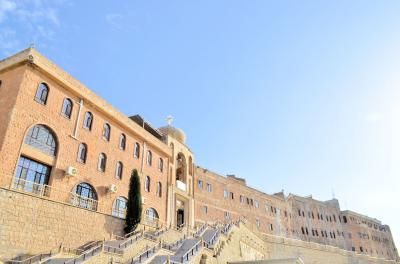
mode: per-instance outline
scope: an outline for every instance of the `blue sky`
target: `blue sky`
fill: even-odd
[[[349,209],[378,218],[391,227],[398,245],[400,245],[400,207],[397,193],[400,187],[400,1],[395,1],[178,1],[113,1],[111,6],[110,1],[34,0],[0,0],[0,56],[5,57],[34,44],[36,48],[127,115],[139,113],[157,127],[165,124],[165,116],[172,114],[175,118],[174,125],[183,129],[188,135],[187,143],[194,152],[198,164],[222,174],[234,174],[247,179],[248,184],[270,193],[282,190],[302,195],[312,194],[317,199],[326,200],[332,198],[333,192],[340,201],[343,209]]]

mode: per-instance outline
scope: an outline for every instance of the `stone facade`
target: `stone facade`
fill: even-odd
[[[186,144],[184,132],[170,125],[156,129],[140,116],[129,117],[125,116],[78,81],[33,49],[28,49],[0,62],[0,204],[1,211],[6,213],[0,215],[0,233],[1,243],[36,251],[47,249],[68,241],[72,247],[83,242],[100,238],[122,231],[124,207],[119,207],[117,200],[127,197],[131,172],[136,169],[141,177],[144,214],[142,224],[154,226],[195,226],[196,221],[223,222],[245,218],[254,231],[267,235],[330,246],[335,248],[370,256],[396,260],[398,256],[389,227],[377,220],[349,211],[341,211],[338,200],[318,201],[311,197],[287,196],[282,192],[269,195],[246,185],[245,180],[231,175],[225,177],[195,165],[194,155]],[[55,151],[50,154],[26,140],[38,125],[45,128],[55,139],[53,143],[48,137],[45,148],[54,143]],[[41,166],[49,168],[50,174],[44,179],[30,175],[33,182],[28,181],[22,169],[24,158],[36,164],[33,170]],[[48,89],[47,99],[41,103],[37,98],[38,90],[43,83]],[[84,126],[88,111],[93,117],[90,129]],[[72,107],[66,116],[65,100],[70,100]],[[82,143],[86,146],[85,159],[80,159]],[[105,167],[100,166],[102,152],[106,158]],[[105,134],[105,123],[110,127],[109,139]],[[88,188],[82,191],[82,183]]]

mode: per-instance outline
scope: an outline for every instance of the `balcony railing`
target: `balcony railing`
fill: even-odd
[[[148,215],[145,215],[144,220],[143,218],[143,223],[148,226],[155,227],[159,227],[160,223],[159,219]]]
[[[11,188],[20,191],[32,194],[39,196],[50,198],[50,199],[71,204],[77,207],[85,208],[86,209],[96,211],[98,206],[98,201],[90,198],[84,197],[72,192],[63,191],[45,184],[42,184],[25,180],[20,178],[14,178]]]
[[[185,192],[186,192],[186,184],[183,182],[179,180],[176,180],[176,184],[177,188]]]

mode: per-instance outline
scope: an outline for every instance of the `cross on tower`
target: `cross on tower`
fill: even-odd
[[[170,115],[168,116],[167,116],[166,120],[168,125],[171,126],[172,123],[174,118]]]

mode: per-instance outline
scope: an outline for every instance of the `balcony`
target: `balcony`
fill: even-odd
[[[176,184],[177,188],[185,192],[186,192],[186,184],[183,182],[179,180],[176,180]]]
[[[42,197],[45,197],[49,199],[70,204],[74,206],[94,211],[96,211],[98,206],[98,201],[85,197],[79,195],[75,193],[57,189],[48,185],[29,181],[19,178],[14,178],[12,185],[12,189]]]

